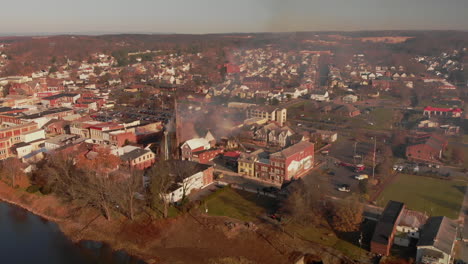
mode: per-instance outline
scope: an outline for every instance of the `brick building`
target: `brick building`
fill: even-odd
[[[388,256],[390,254],[390,250],[393,244],[394,238],[396,231],[397,226],[399,222],[403,211],[404,211],[405,207],[404,203],[393,201],[389,201],[380,217],[373,234],[371,241],[371,252],[377,254],[384,256]]]
[[[223,153],[225,151],[222,149],[207,149],[209,150],[205,150],[194,152],[192,154],[192,159],[190,160],[203,164],[207,164],[219,155]]]
[[[272,183],[281,185],[283,182],[287,182],[299,178],[303,176],[313,168],[314,164],[314,144],[306,141],[302,141],[281,151],[272,154],[267,158],[260,158],[255,164],[255,178],[265,181],[268,181]]]
[[[37,124],[31,122],[1,129],[0,130],[0,160],[5,159],[12,156],[13,154],[11,147],[15,144],[22,142],[22,136],[29,132],[37,130],[38,128]]]
[[[273,87],[273,83],[271,79],[267,77],[245,77],[242,82],[242,84],[248,87],[253,90],[269,90]]]
[[[437,163],[441,163],[442,155],[448,144],[448,141],[442,136],[435,134],[427,134],[423,135],[417,136],[410,138],[410,142],[406,148],[406,155],[407,159],[411,161],[422,162]]]

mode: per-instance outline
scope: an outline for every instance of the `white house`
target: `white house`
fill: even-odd
[[[30,131],[29,131],[22,134],[21,137],[21,141],[24,142],[28,143],[31,142],[41,139],[45,139],[46,137],[44,129],[38,129]]]
[[[420,239],[420,231],[423,226],[426,222],[428,218],[426,215],[420,212],[404,209],[396,228],[397,234],[396,234],[394,243],[400,246],[409,247],[411,239]]]
[[[325,91],[313,91],[310,98],[313,100],[323,102],[323,101],[328,102],[330,99],[328,91],[324,90]]]
[[[47,139],[45,142],[45,150],[50,151],[73,142],[84,141],[84,139],[76,135],[72,135],[64,134],[63,135],[59,135],[55,137]]]
[[[213,167],[208,165],[196,163],[188,161],[174,161],[177,162],[176,166],[187,167],[193,167],[193,172],[187,172],[186,175],[173,175],[175,178],[175,183],[171,187],[166,195],[166,201],[169,201],[171,203],[175,203],[181,201],[184,197],[189,195],[193,191],[202,189],[209,185],[213,182]]]
[[[344,103],[348,103],[348,104],[357,102],[358,98],[358,96],[352,94],[348,94],[350,95],[343,96],[342,100]]]
[[[417,246],[416,262],[419,263],[444,264],[452,263],[452,255],[457,232],[457,223],[449,218],[442,216],[429,218],[422,230]]]

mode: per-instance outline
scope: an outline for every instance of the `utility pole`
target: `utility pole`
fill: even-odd
[[[377,138],[375,135],[374,139],[374,143],[373,158],[373,166],[372,175],[372,179],[374,179],[375,175],[375,168],[376,152],[376,142]]]
[[[355,165],[356,163],[356,158],[355,160],[356,154],[356,149],[358,141],[357,143],[357,140],[354,144],[354,151],[353,160]]]

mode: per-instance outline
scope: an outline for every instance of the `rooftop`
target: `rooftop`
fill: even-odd
[[[397,221],[404,208],[404,204],[400,202],[393,201],[389,201],[386,206],[378,222],[373,234],[372,241],[381,244],[387,245],[390,241],[389,241]]]
[[[138,148],[131,151],[127,152],[120,156],[121,159],[125,161],[131,161],[135,159],[151,152],[152,151],[144,149]]]
[[[304,150],[314,145],[315,144],[307,141],[302,141],[281,151],[275,153],[270,156],[275,157],[284,157],[286,158]]]
[[[457,232],[457,224],[452,220],[446,217],[442,216],[428,218],[427,222],[423,228],[420,239],[417,246],[432,246],[445,253],[451,255],[453,246],[456,236]]]

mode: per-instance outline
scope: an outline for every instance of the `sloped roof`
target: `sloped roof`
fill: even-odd
[[[142,156],[146,154],[152,152],[149,150],[138,148],[137,148],[120,156],[121,159],[125,161],[130,161]]]
[[[442,216],[429,218],[422,231],[420,239],[417,246],[432,246],[447,254],[451,254],[457,231],[457,224],[452,220],[446,217]]]
[[[302,141],[281,151],[275,153],[270,156],[277,157],[283,157],[287,158],[287,157],[291,156],[296,153],[302,151],[307,148],[314,145],[315,144],[307,141]]]
[[[215,141],[215,139],[212,133],[210,133],[212,132],[208,130],[208,131],[205,136],[205,139],[208,141]]]
[[[389,240],[392,234],[394,226],[397,224],[396,222],[401,213],[404,208],[404,204],[400,202],[393,201],[389,201],[386,206],[378,222],[373,234],[372,241],[377,243],[386,245],[390,242]]]
[[[401,218],[398,224],[400,226],[405,226],[415,228],[421,228],[426,222],[428,218],[424,213],[419,212],[406,209],[405,209],[402,214]]]
[[[210,144],[208,140],[205,138],[193,138],[195,139],[191,139],[185,142],[189,147],[189,148],[193,150],[203,146],[208,145]]]

